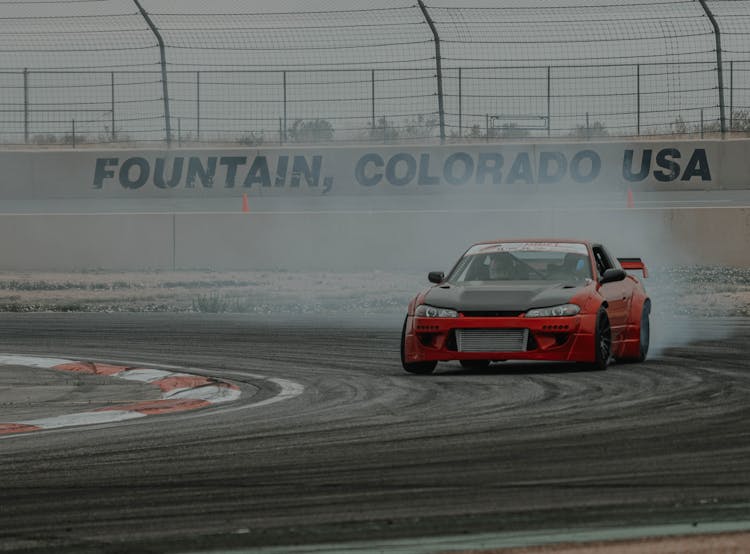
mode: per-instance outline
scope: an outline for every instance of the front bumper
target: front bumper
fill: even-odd
[[[505,317],[469,317],[461,315],[456,318],[435,318],[407,316],[404,352],[406,362],[465,360],[522,360],[591,362],[595,361],[595,315],[579,314],[569,317],[527,318],[523,316]],[[507,330],[525,330],[525,343],[510,350],[496,350],[483,347],[482,351],[463,351],[457,335],[477,335],[474,330],[492,335],[492,331]]]

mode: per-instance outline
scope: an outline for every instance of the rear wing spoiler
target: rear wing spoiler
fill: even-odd
[[[619,263],[624,270],[635,271],[641,271],[644,278],[648,278],[648,271],[646,267],[641,258],[618,258]]]

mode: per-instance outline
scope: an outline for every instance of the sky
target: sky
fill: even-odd
[[[455,133],[476,125],[484,128],[492,116],[510,123],[555,117],[553,128],[562,133],[597,120],[616,133],[634,133],[639,105],[645,125],[660,133],[679,117],[697,127],[702,118],[714,122],[718,116],[715,39],[699,3],[692,0],[629,1],[599,0],[450,1],[432,0],[426,2],[440,32],[444,91],[450,126]],[[279,121],[321,117],[335,122],[340,137],[351,138],[346,130],[363,129],[383,117],[393,126],[436,117],[435,45],[430,30],[414,0],[259,0],[252,2],[233,0],[141,0],[165,39],[173,114],[190,134],[225,128],[248,135],[278,133]],[[163,98],[158,43],[132,0],[0,0],[0,108],[6,133],[20,137],[24,102],[33,104],[37,129],[60,134],[76,119],[84,133],[111,134],[112,105],[120,132],[154,139],[163,135]],[[723,28],[724,61],[732,61],[735,106],[750,106],[750,0],[710,2]],[[24,85],[31,90],[24,100]]]

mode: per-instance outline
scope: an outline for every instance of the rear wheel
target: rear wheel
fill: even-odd
[[[639,356],[638,362],[643,362],[646,358],[648,354],[650,343],[650,303],[646,303],[643,309],[641,318],[640,333]]]
[[[601,307],[598,312],[596,322],[594,346],[595,350],[595,358],[594,362],[587,364],[589,369],[599,371],[605,370],[609,364],[611,357],[611,331],[609,319],[605,308]]]
[[[490,360],[460,360],[460,364],[463,368],[470,369],[483,369],[487,368],[490,364]]]
[[[409,373],[420,374],[429,374],[433,372],[437,364],[437,361],[413,362],[406,362],[405,354],[406,327],[408,319],[408,315],[404,321],[401,337],[400,356],[403,369]]]

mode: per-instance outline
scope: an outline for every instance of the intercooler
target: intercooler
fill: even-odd
[[[529,332],[528,329],[458,329],[455,331],[457,351],[462,352],[521,352],[527,350],[528,336]]]

